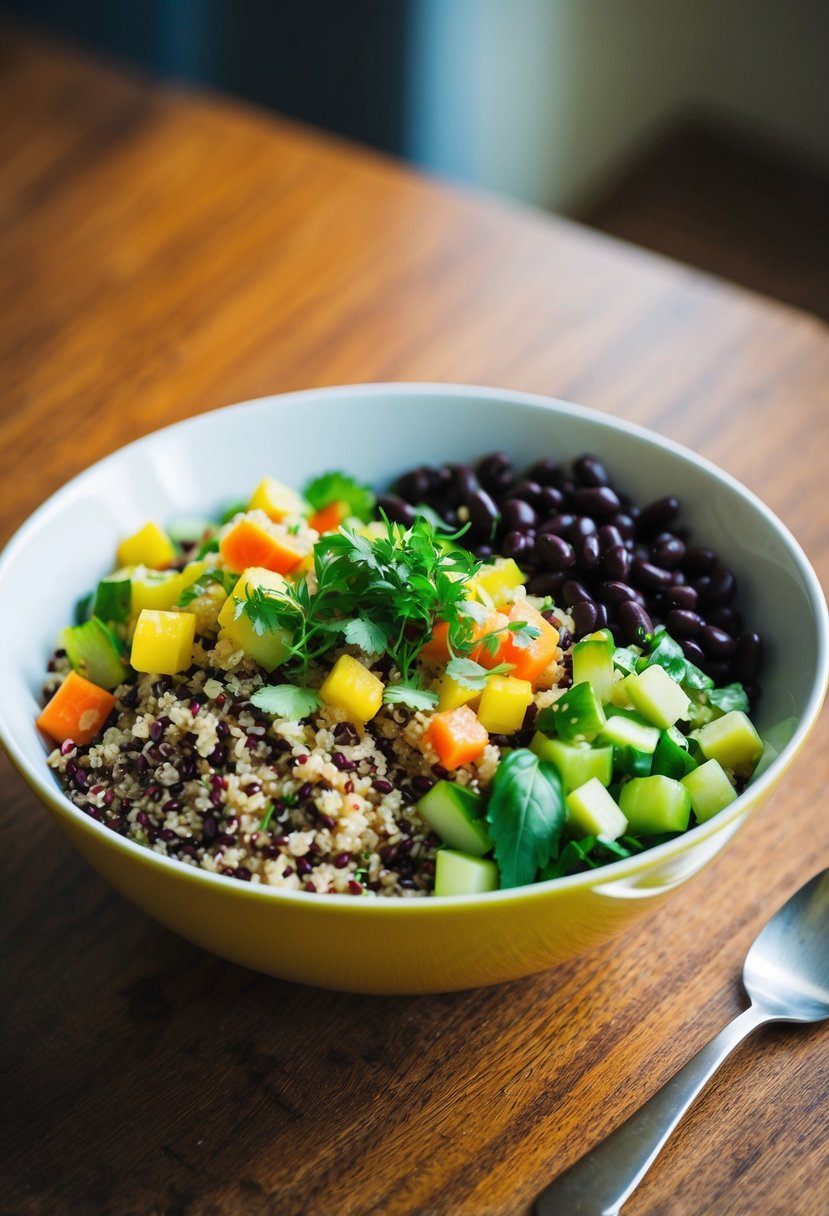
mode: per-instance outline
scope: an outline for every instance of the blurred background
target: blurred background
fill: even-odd
[[[229,93],[408,160],[426,171],[556,212],[829,318],[829,0],[0,0],[0,11],[165,79]]]

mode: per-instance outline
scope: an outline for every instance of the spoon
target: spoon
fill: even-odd
[[[812,1023],[829,1018],[829,868],[814,876],[787,901],[763,928],[746,955],[742,979],[752,1004],[704,1046],[682,1069],[602,1143],[579,1160],[541,1193],[535,1204],[535,1216],[616,1216],[651,1166],[691,1104],[727,1057],[750,1032],[767,1022]]]

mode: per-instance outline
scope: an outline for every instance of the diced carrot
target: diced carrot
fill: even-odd
[[[89,681],[75,671],[71,671],[38,717],[36,725],[58,743],[69,740],[82,745],[89,743],[99,731],[115,705],[115,696]]]
[[[348,504],[340,499],[329,504],[312,514],[308,520],[309,526],[321,534],[325,534],[336,531],[348,515],[349,511]]]
[[[439,663],[446,664],[450,658],[448,643],[449,623],[441,620],[433,625],[431,638],[422,648],[421,654]]]
[[[504,661],[501,657],[502,637],[508,636],[499,632],[505,630],[509,622],[508,617],[501,612],[495,612],[487,618],[482,626],[476,627],[472,636],[476,637],[495,634],[495,641],[497,645],[491,649],[482,643],[470,652],[468,657],[487,669],[491,668]]]
[[[303,555],[272,535],[269,531],[253,521],[243,518],[230,528],[220,540],[220,553],[232,571],[241,572],[250,567],[261,567],[285,575],[295,569],[303,561]]]
[[[433,627],[431,639],[424,646],[421,653],[436,662],[447,664],[451,657],[448,646],[449,624],[445,621],[437,621]],[[508,625],[508,618],[501,613],[495,613],[490,615],[483,624],[472,622],[470,637],[471,642],[486,634],[494,633]],[[488,668],[493,667],[498,660],[493,652],[482,644],[472,648],[465,656]]]
[[[512,669],[509,674],[513,677],[534,682],[556,656],[559,639],[558,631],[533,607],[525,601],[517,601],[510,609],[508,616],[510,622],[524,622],[539,630],[539,636],[530,640],[527,645],[519,645],[511,633],[507,633],[497,655],[497,661],[512,664]]]
[[[467,704],[456,709],[435,714],[423,737],[432,746],[444,768],[451,771],[480,758],[489,742],[489,734]]]

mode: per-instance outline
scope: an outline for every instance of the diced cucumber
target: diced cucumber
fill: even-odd
[[[591,740],[602,730],[606,722],[604,711],[592,685],[585,681],[574,685],[554,703],[542,711],[538,716],[537,723],[541,730],[550,731],[566,741]]]
[[[609,746],[596,747],[586,743],[569,743],[557,738],[550,739],[538,730],[529,746],[540,759],[552,762],[559,773],[565,794],[595,777],[605,787],[611,783],[613,771],[613,748]]]
[[[201,516],[181,515],[167,525],[167,533],[170,538],[177,546],[192,545],[202,542],[206,535],[216,530],[217,526],[216,522]]]
[[[447,848],[440,848],[436,854],[436,862],[434,895],[441,896],[475,894],[497,890],[499,886],[499,878],[498,867],[494,861]]]
[[[686,831],[689,822],[691,807],[691,797],[689,792],[680,782],[662,775],[634,778],[622,786],[619,798],[619,805],[628,822],[628,831],[633,834],[655,834]]]
[[[601,738],[620,748],[628,747],[643,753],[652,754],[658,745],[660,734],[659,729],[645,721],[638,713],[613,706],[607,708],[607,720],[601,731]]]
[[[124,623],[130,615],[132,597],[132,586],[130,571],[120,571],[100,581],[97,586],[93,603],[93,615],[104,622]]]
[[[680,781],[685,775],[693,771],[698,766],[685,745],[678,742],[675,736],[678,732],[674,732],[673,728],[662,733],[653,756],[651,772],[655,774],[667,776]]]
[[[574,836],[599,835],[615,840],[627,831],[628,825],[626,817],[602,784],[596,778],[592,778],[583,785],[567,794],[565,801],[567,809],[567,827]]]
[[[707,759],[717,759],[724,769],[729,769],[743,777],[750,776],[763,753],[763,742],[746,714],[738,710],[734,710],[703,726],[695,733],[702,751]]]
[[[60,635],[60,643],[65,650],[71,666],[82,676],[102,688],[111,689],[123,682],[127,675],[128,669],[123,657],[119,641],[109,628],[97,617],[93,616],[81,625],[65,628]]]
[[[662,729],[672,726],[678,720],[688,716],[691,701],[679,684],[673,681],[666,671],[661,666],[654,664],[638,674],[628,676],[624,682],[625,689],[633,704],[646,719]]]
[[[717,760],[712,759],[707,761],[682,778],[681,783],[689,792],[693,811],[698,821],[702,822],[710,818],[736,799],[738,795],[724,770]]]
[[[614,683],[614,667],[613,663],[614,641],[609,631],[602,630],[583,639],[574,646],[572,652],[572,676],[574,685],[585,681],[591,684],[600,702],[604,704],[610,701]]]
[[[485,804],[482,796],[452,782],[440,780],[417,802],[417,809],[421,816],[446,845],[463,853],[481,857],[492,850],[493,843],[489,835],[485,818]]]

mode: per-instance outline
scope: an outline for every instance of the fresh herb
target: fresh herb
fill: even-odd
[[[269,801],[266,812],[260,824],[259,831],[265,831],[268,829],[270,822],[275,811],[275,802]]]
[[[196,556],[196,560],[202,560],[210,554],[218,552],[220,547],[220,543],[218,537],[214,536],[205,541],[201,546]]]
[[[487,816],[502,888],[516,887],[533,882],[539,868],[545,866],[550,858],[557,855],[566,817],[564,798],[560,777],[553,764],[540,760],[531,750],[520,748],[510,752],[501,760],[491,784]]]
[[[689,690],[712,689],[714,682],[685,657],[680,645],[671,638],[663,628],[658,628],[649,640],[650,653],[637,662],[637,671],[643,670],[647,667],[655,664],[663,667],[672,680]]]
[[[199,579],[188,587],[184,589],[177,603],[178,608],[187,608],[193,601],[206,593],[212,584],[219,584],[228,595],[235,585],[238,577],[231,572],[216,569],[209,569],[202,574]]]
[[[450,660],[446,667],[446,674],[457,683],[470,690],[483,691],[487,681],[490,676],[506,674],[513,669],[513,664],[503,663],[487,668],[467,657],[457,657]]]
[[[640,656],[638,652],[628,647],[622,648],[615,648],[613,655],[613,664],[615,668],[622,671],[627,675],[635,673]]]
[[[404,684],[394,684],[386,686],[383,699],[385,704],[403,704],[414,710],[432,711],[439,701],[438,694],[432,691]]]
[[[314,689],[287,684],[267,685],[256,690],[250,697],[251,703],[258,708],[277,717],[291,721],[299,721],[313,713],[321,704],[319,694]]]
[[[355,617],[345,622],[343,629],[343,635],[347,643],[355,645],[367,655],[382,654],[386,645],[386,632],[374,622],[364,617]]]
[[[280,627],[283,597],[261,586],[247,586],[244,599],[237,598],[234,613],[234,619],[238,619],[244,614],[250,621],[255,633],[260,636],[277,631]]]
[[[587,836],[578,840],[571,840],[566,843],[557,859],[544,866],[539,877],[542,881],[582,872],[587,869],[597,868],[610,862],[626,858],[641,850],[641,845],[635,841],[628,842],[636,847],[626,847],[620,843],[601,836]]]
[[[372,518],[376,499],[372,490],[367,486],[358,483],[349,476],[339,471],[331,471],[314,479],[306,485],[302,495],[317,512],[335,502],[346,502],[349,515],[368,523]]]
[[[712,688],[708,690],[707,695],[708,702],[725,713],[736,710],[744,712],[749,712],[749,699],[742,684],[736,682],[719,688]]]

